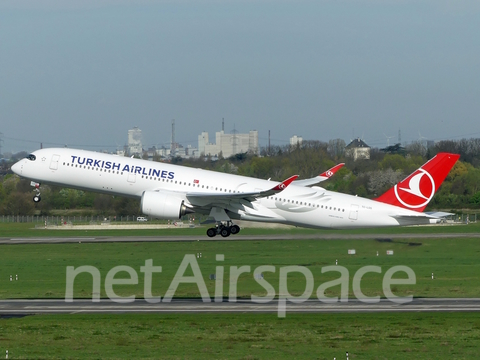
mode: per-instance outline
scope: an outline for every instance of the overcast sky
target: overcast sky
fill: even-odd
[[[260,146],[267,146],[269,129],[273,145],[286,145],[290,136],[297,135],[309,140],[343,139],[348,143],[353,137],[361,137],[369,145],[382,147],[397,142],[400,129],[402,142],[426,138],[434,140],[480,137],[480,2],[456,0],[301,1],[233,0],[214,1],[38,0],[1,0],[0,5],[0,131],[3,135],[3,152],[27,150],[66,144],[70,147],[112,150],[127,143],[127,131],[137,125],[142,130],[144,146],[168,145],[171,138],[171,121],[175,118],[177,143],[196,147],[198,134],[209,131],[211,141],[225,118],[225,132],[258,130]]]

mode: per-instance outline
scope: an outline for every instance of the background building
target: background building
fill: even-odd
[[[290,138],[290,146],[294,146],[301,145],[303,141],[303,138],[296,135],[294,135],[294,136]]]
[[[358,159],[370,159],[370,147],[362,140],[358,138],[349,143],[346,147],[345,150],[345,155],[354,159],[354,161]]]
[[[216,132],[216,143],[210,143],[208,133],[203,131],[198,137],[198,153],[207,156],[219,156],[221,155],[225,158],[241,153],[246,153],[246,152],[259,155],[258,136],[258,131],[254,130],[251,131],[247,134],[243,134],[234,132],[233,134],[226,134],[223,130],[219,132]]]
[[[128,149],[129,155],[142,155],[143,151],[142,144],[142,134],[141,130],[137,127],[133,127],[135,128],[128,130]]]

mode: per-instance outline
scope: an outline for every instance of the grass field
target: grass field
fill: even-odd
[[[480,314],[424,313],[395,314],[292,314],[283,319],[268,314],[218,315],[209,314],[165,315],[83,315],[34,316],[17,319],[0,319],[0,351],[9,350],[10,359],[56,358],[109,359],[123,358],[164,359],[334,359],[345,359],[346,350],[352,359],[473,359],[478,357],[480,338]]]
[[[36,223],[0,223],[0,237],[45,237],[86,236],[177,236],[184,236],[197,235],[205,238],[207,226],[202,226],[194,228],[154,229],[110,230],[85,230],[35,229]],[[446,233],[480,233],[480,221],[476,223],[465,224],[426,226],[399,227],[349,230],[323,230],[299,228],[294,227],[283,229],[243,228],[241,234],[244,235],[257,235],[277,233],[297,235],[302,234],[308,235],[323,234],[404,234],[421,233],[425,234]]]
[[[272,314],[87,315],[32,316],[23,318],[0,319],[0,356],[8,349],[11,358],[161,358],[184,359],[210,358],[231,359],[298,358],[343,359],[347,350],[351,359],[467,359],[477,357],[480,345],[480,313],[423,313],[385,314],[288,314],[284,320]],[[316,289],[320,284],[338,277],[338,273],[321,273],[322,267],[337,263],[348,268],[350,279],[360,267],[367,265],[381,266],[382,274],[366,274],[362,281],[362,290],[367,296],[383,295],[382,278],[387,269],[396,265],[410,266],[416,274],[416,285],[399,285],[392,289],[396,295],[412,295],[418,297],[480,297],[480,239],[472,238],[440,239],[434,235],[440,232],[479,232],[479,225],[473,224],[467,226],[388,229],[373,231],[371,240],[307,240],[216,242],[201,241],[161,243],[92,243],[25,245],[0,245],[0,298],[61,298],[65,297],[66,267],[88,265],[98,268],[102,277],[101,295],[105,297],[104,280],[109,270],[118,265],[130,266],[139,274],[138,285],[115,285],[115,292],[122,296],[135,295],[143,298],[143,274],[139,271],[147,259],[153,259],[153,266],[162,266],[162,273],[153,276],[153,295],[164,295],[185,254],[203,253],[197,260],[209,292],[213,297],[215,284],[209,278],[217,266],[223,266],[227,280],[232,266],[250,265],[252,272],[240,276],[237,295],[249,298],[251,294],[264,295],[266,291],[253,280],[252,270],[261,265],[275,265],[276,273],[263,273],[278,293],[279,268],[290,265],[306,266],[314,276]],[[97,236],[96,234],[34,230],[27,224],[0,224],[1,237],[52,236]],[[92,298],[92,276],[81,273],[75,280],[75,297]],[[432,238],[379,241],[374,234],[400,233],[432,233]],[[301,274],[291,274],[288,279],[289,293],[301,294],[306,282]],[[181,284],[175,296],[199,297],[196,284]],[[121,231],[123,235],[137,236],[158,235],[158,231]],[[195,234],[203,235],[204,229],[173,230],[180,236]],[[291,234],[316,234],[313,230],[292,229]],[[245,233],[271,233],[271,231],[245,229]],[[338,296],[339,288],[332,287],[327,295]],[[224,295],[228,295],[230,282],[224,280]],[[215,254],[225,254],[225,261],[216,261]],[[9,275],[19,275],[19,281],[9,281]],[[347,255],[347,249],[356,249],[356,255]],[[386,256],[386,250],[394,250],[394,256]],[[101,235],[119,235],[102,231]],[[353,297],[351,285],[348,293]],[[430,279],[433,271],[436,279]]]
[[[118,295],[143,297],[144,279],[140,267],[145,265],[146,259],[152,259],[154,266],[162,266],[162,273],[154,274],[152,286],[154,295],[164,295],[186,254],[203,254],[197,261],[209,293],[213,296],[216,282],[209,279],[209,275],[216,273],[216,266],[223,266],[225,273],[223,289],[224,296],[228,296],[230,288],[229,279],[232,267],[250,266],[250,272],[240,275],[238,283],[238,297],[250,297],[252,293],[263,297],[267,291],[253,279],[253,270],[262,265],[273,265],[276,272],[264,272],[264,277],[278,292],[280,268],[291,265],[304,266],[312,272],[315,282],[315,290],[321,284],[339,277],[337,272],[321,273],[323,267],[336,264],[347,267],[351,281],[356,271],[363,266],[372,265],[381,267],[382,273],[367,273],[362,279],[362,291],[368,296],[383,296],[382,280],[386,270],[397,265],[404,265],[412,268],[416,276],[416,285],[399,285],[394,288],[394,295],[412,295],[418,297],[478,297],[480,293],[480,239],[474,238],[438,239],[432,234],[432,238],[387,240],[294,240],[272,241],[219,241],[106,243],[42,244],[0,245],[0,298],[65,298],[66,266],[78,267],[85,265],[93,266],[100,271],[102,281],[101,296],[105,297],[104,281],[107,274],[112,268],[120,265],[131,267],[138,275],[138,285],[117,285],[114,290]],[[83,272],[75,278],[74,297],[92,298],[92,276]],[[288,281],[288,290],[293,294],[302,294],[305,287],[305,277],[299,273],[290,273]],[[197,284],[181,284],[176,293],[180,297],[200,297]],[[328,296],[339,296],[340,286],[329,289]],[[226,258],[223,262],[216,261],[216,254],[223,254]],[[115,278],[127,277],[127,272],[119,272]],[[10,275],[18,275],[19,281],[9,281]],[[348,255],[348,249],[356,249],[356,255]],[[394,256],[386,256],[386,250],[394,250]],[[184,275],[193,275],[189,267]],[[351,284],[348,292],[353,296]],[[432,281],[431,277],[432,271],[436,278]]]

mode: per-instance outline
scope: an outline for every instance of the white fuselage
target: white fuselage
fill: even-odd
[[[65,148],[53,148],[34,151],[35,160],[23,159],[12,166],[12,170],[19,175],[37,182],[116,195],[140,198],[145,191],[159,190],[173,193],[188,202],[188,194],[224,194],[228,193],[235,194],[273,188],[276,183],[271,181],[186,167],[175,165],[89,151]],[[425,218],[414,219],[417,212],[364,198],[330,191],[320,187],[301,187],[293,183],[284,190],[275,195],[255,200],[248,206],[241,206],[235,201],[225,203],[224,207],[231,219],[280,223],[313,228],[333,228],[337,229],[392,226],[429,223]],[[208,214],[207,208],[198,208],[197,211]],[[405,214],[405,221],[398,220]]]

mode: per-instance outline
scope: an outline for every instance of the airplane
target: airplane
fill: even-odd
[[[13,165],[10,169],[17,175],[32,180],[31,184],[36,187],[35,202],[40,201],[40,183],[137,198],[141,200],[141,213],[157,218],[175,220],[193,212],[211,216],[217,225],[207,230],[207,236],[212,237],[219,235],[226,237],[241,230],[234,220],[242,220],[284,224],[302,227],[326,229],[346,229],[413,225],[434,223],[442,220],[434,213],[424,213],[423,211],[461,155],[446,153],[439,153],[414,172],[378,198],[371,199],[330,191],[312,184],[329,178],[343,163],[312,179],[298,180],[296,175],[279,182],[180,166],[90,151],[65,148],[48,148],[35,151]]]

